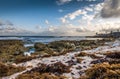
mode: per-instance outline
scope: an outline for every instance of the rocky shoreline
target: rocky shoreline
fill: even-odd
[[[116,39],[102,39],[100,40],[92,40],[72,41],[56,41],[46,44],[41,43],[37,43],[33,46],[28,47],[24,47],[24,45],[22,41],[18,40],[14,41],[14,44],[12,39],[8,41],[8,40],[4,42],[0,41],[0,45],[1,43],[2,47],[0,47],[0,54],[1,58],[0,62],[6,65],[10,73],[11,72],[13,73],[11,74],[7,74],[0,77],[3,79],[94,79],[98,78],[103,79],[107,78],[114,77],[118,79],[120,78],[119,74],[120,68],[119,64],[120,60],[119,61],[120,55],[120,44],[119,40],[117,41],[114,40]],[[18,70],[17,72],[15,71],[13,72],[14,69],[9,70],[10,66],[9,68],[10,65],[14,66],[17,68],[18,66]],[[31,49],[32,48],[33,49],[34,47],[35,51],[32,53],[28,54],[29,52],[26,55],[25,52]],[[102,74],[105,69],[106,72],[104,72],[105,75],[101,77]],[[4,74],[6,72],[0,72],[0,74]],[[92,69],[95,72],[90,73]],[[5,52],[2,52],[4,47],[6,50],[4,49]],[[114,67],[110,67],[111,64]],[[102,72],[100,72],[96,70],[100,70]],[[4,57],[4,55],[6,56],[8,57]],[[0,67],[2,67],[1,64]],[[21,66],[22,68],[22,69],[20,68]],[[110,72],[108,73],[107,71],[108,71]],[[97,76],[94,75],[98,74],[97,75]],[[12,51],[7,51],[10,50]],[[12,57],[12,61],[11,59]]]

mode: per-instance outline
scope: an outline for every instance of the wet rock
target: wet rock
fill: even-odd
[[[84,66],[82,67],[86,68],[88,67]]]
[[[83,57],[88,55],[88,54],[84,52],[80,52],[80,53],[75,56],[78,57]]]
[[[26,49],[23,44],[24,43],[20,40],[0,40],[0,61],[4,62],[14,62],[14,61],[16,57],[24,54],[24,51],[26,51]],[[12,58],[12,61],[11,60]]]
[[[85,72],[82,71],[77,72],[80,74],[78,75],[81,75]]]
[[[80,79],[119,79],[120,77],[119,71],[120,67],[120,64],[112,64],[112,65],[108,63],[103,63],[99,64],[96,64],[91,67],[92,68],[87,69],[84,76],[80,76]]]
[[[81,66],[77,66],[79,67],[77,67],[75,68],[79,70],[83,68]]]
[[[30,72],[35,71],[39,72],[40,73],[46,73],[44,72],[51,73],[56,73],[56,72],[60,74],[65,73],[71,72],[70,71],[70,66],[67,66],[61,63],[62,62],[58,62],[56,63],[47,65],[45,64],[39,64],[38,67],[35,68],[30,71]]]
[[[96,60],[95,60],[90,63],[92,64],[96,64],[106,62],[110,62],[106,59],[102,59],[104,58]]]
[[[78,58],[77,59],[77,63],[81,63],[84,59]]]
[[[76,47],[75,46],[73,43],[71,43],[63,41],[54,41],[56,42],[52,42],[47,45],[48,47],[53,49],[54,51],[62,53],[66,52],[70,50],[75,50]]]
[[[76,74],[72,73],[70,74],[74,75]]]
[[[35,43],[34,47],[36,50],[37,51],[43,51],[47,48],[45,44],[41,43]]]
[[[65,62],[68,63],[69,66],[76,65],[78,63],[75,61],[72,60]]]
[[[25,73],[20,75],[15,79],[66,79],[66,77],[57,75],[50,73],[41,73],[43,74],[36,72],[32,72],[30,73]]]
[[[0,63],[0,78],[4,76],[9,76],[15,73],[25,70],[25,68],[24,67],[20,67],[15,65],[9,64],[5,64],[1,62]]]
[[[111,58],[116,59],[120,59],[120,52],[110,52],[106,54],[106,58]]]

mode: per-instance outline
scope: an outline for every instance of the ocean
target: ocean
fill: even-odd
[[[94,40],[99,39],[101,38],[87,38],[83,36],[0,36],[0,40],[22,40],[27,43],[34,43],[38,42],[47,43],[55,41],[66,40],[74,40],[78,41],[83,40],[92,40],[90,39]]]

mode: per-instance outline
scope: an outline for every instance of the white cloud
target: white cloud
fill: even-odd
[[[78,2],[83,1],[90,1],[88,2],[94,1],[98,1],[96,0],[77,0]]]
[[[74,20],[77,16],[84,15],[87,13],[85,10],[80,10],[80,9],[72,13],[70,13],[61,18],[60,18],[63,23],[64,23],[68,22],[66,23],[70,22],[67,20]]]
[[[4,24],[3,20],[0,20],[0,26],[3,26]]]
[[[12,26],[15,25],[11,22],[7,20],[8,21],[5,21],[1,19],[0,20],[0,26],[5,26],[3,25]]]
[[[62,5],[68,3],[72,1],[75,1],[73,0],[58,0],[55,2],[59,5]],[[74,0],[78,2],[87,1],[91,2],[92,1],[98,1],[96,0]]]
[[[46,24],[50,25],[40,33],[42,34],[40,35],[51,35],[66,36],[68,35],[69,37],[69,35],[74,36],[89,35],[93,35],[97,32],[108,32],[108,31],[120,29],[120,22],[118,18],[118,20],[111,18],[112,19],[107,19],[107,20],[100,17],[100,14],[103,7],[104,3],[99,3],[101,4],[93,5],[88,6],[90,7],[85,7],[82,9],[77,10],[71,13],[69,13],[66,15],[60,18],[61,22],[62,22],[61,25],[57,26],[52,25],[52,27],[49,23],[47,19],[46,22]],[[76,20],[76,18],[79,24],[75,25],[74,25],[73,21]],[[88,13],[91,12],[92,12],[92,14]],[[81,16],[80,17],[80,18],[77,17]],[[92,0],[88,0],[90,1]]]
[[[93,33],[98,32],[103,32],[107,31],[111,32],[109,31],[114,30],[120,29],[120,22],[118,18],[118,21],[115,21],[117,20],[112,18],[108,20],[104,19],[100,18],[102,17],[97,17],[100,16],[101,11],[103,7],[104,3],[102,3],[95,5],[91,5],[90,7],[86,7],[82,9],[76,11],[68,14],[61,18],[60,18],[62,22],[62,23],[66,24],[71,23],[73,22],[70,20],[73,20],[77,18],[79,16],[83,17],[78,20],[79,24],[78,27],[75,32],[77,31],[78,32],[83,32],[87,34],[89,32],[95,32]],[[92,14],[87,13],[89,12],[92,12]],[[75,27],[74,24],[73,27]],[[113,21],[114,19],[114,23]]]
[[[105,0],[105,3],[103,8],[101,12],[101,16],[104,18],[115,17],[120,17],[120,0]]]
[[[86,11],[78,10],[70,14],[68,14],[68,18],[71,20],[75,19],[76,17],[82,14],[86,14]]]
[[[1,29],[0,30],[0,35],[29,35],[34,34],[34,32],[26,30],[22,28],[14,27],[5,27]]]
[[[34,33],[34,32],[26,30],[27,29],[21,28],[19,27],[21,26],[18,27],[11,22],[9,21],[0,20],[0,35],[29,35]]]
[[[79,2],[80,1],[84,1],[82,0],[76,0]]]
[[[50,32],[54,32],[56,28],[57,27],[51,26],[48,28],[49,33]]]
[[[84,9],[87,11],[93,12],[93,8],[87,7]]]
[[[49,22],[48,19],[47,21],[46,19],[45,22],[48,26]]]
[[[43,28],[39,25],[38,24],[35,28],[39,30],[40,29],[41,29]]]
[[[99,3],[101,4],[94,5],[88,6],[90,7],[85,7],[82,9],[77,10],[71,13],[69,13],[63,17],[61,18],[60,18],[63,23],[67,22],[68,24],[68,20],[73,20],[77,18],[75,17],[82,16],[86,18],[89,17],[89,18],[92,17],[91,20],[93,17],[93,16],[97,15],[98,12],[99,14],[103,6],[103,3]],[[89,12],[93,12],[93,14],[91,15],[86,14]]]
[[[60,12],[60,13],[64,11],[63,9],[59,9],[58,12]]]
[[[60,22],[65,23],[69,23],[69,22],[66,18],[68,17],[66,16],[59,19],[62,21]]]
[[[71,2],[73,0],[58,0],[56,1],[58,5],[63,5],[63,4]]]
[[[64,25],[56,26],[52,26],[47,28],[41,33],[39,34],[41,35],[45,35],[52,36],[50,35],[57,36],[83,36],[87,34],[85,33],[89,33],[86,35],[90,35],[95,33],[93,32],[92,32],[83,27],[75,26],[71,24],[62,24]],[[48,29],[48,30],[47,31],[47,29]]]
[[[82,9],[77,10],[71,13],[69,13],[64,16],[60,18],[61,22],[61,24],[59,26],[53,25],[52,26],[48,20],[45,20],[45,23],[49,26],[45,27],[37,26],[35,27],[38,28],[39,32],[38,31],[39,35],[45,35],[52,36],[50,35],[61,36],[68,36],[66,35],[71,36],[69,35],[74,36],[89,35],[93,35],[97,32],[108,32],[108,31],[110,32],[111,30],[114,31],[118,29],[120,29],[120,19],[112,18],[108,19],[104,19],[100,17],[101,13],[101,11],[105,8],[103,8],[104,3],[99,3],[101,4],[91,5],[89,7],[85,7]],[[6,27],[6,29],[2,31],[0,31],[0,34],[5,33],[19,33],[17,32],[22,33],[24,31],[24,32],[28,32],[27,31],[19,29],[15,28]],[[58,0],[62,2],[62,4],[67,3],[73,0]],[[8,26],[6,25],[8,24],[1,21],[0,22],[0,26],[3,25]],[[73,21],[75,21],[76,19],[78,24],[74,24]],[[62,9],[60,9],[59,12],[62,12]],[[9,29],[14,29],[12,30],[7,30]],[[9,26],[11,24],[9,23],[8,23]],[[81,16],[80,17],[80,18],[77,17]],[[90,1],[92,0],[88,0]],[[112,0],[108,0],[110,1]],[[89,13],[90,12],[92,13]]]

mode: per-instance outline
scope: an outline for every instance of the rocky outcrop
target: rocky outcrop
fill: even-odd
[[[1,62],[0,63],[0,77],[7,76],[11,75],[17,72],[19,72],[25,70],[25,68],[23,67],[17,67],[14,65],[9,64],[5,64]]]
[[[3,62],[9,62],[7,61],[11,62],[12,60],[12,62],[16,59],[13,57],[16,57],[23,54],[26,49],[25,48],[23,45],[23,42],[19,40],[0,40],[0,61]]]
[[[38,66],[39,67],[33,68],[33,69],[18,76],[16,79],[26,79],[24,78],[29,79],[67,79],[63,76],[61,76],[62,73],[66,73],[70,72],[70,67],[65,65],[60,62],[59,62],[52,64],[48,65],[39,63]]]

